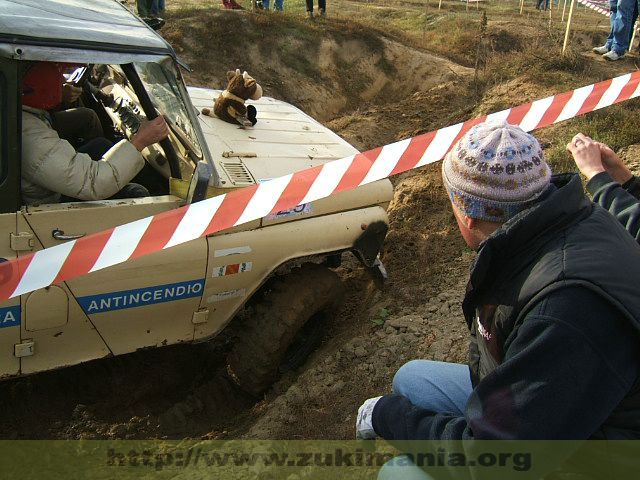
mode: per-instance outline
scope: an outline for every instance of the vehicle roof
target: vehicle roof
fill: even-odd
[[[116,0],[0,0],[0,42],[31,45],[47,45],[57,47],[78,47],[85,46],[92,49],[124,52],[173,53],[171,47],[139,18]]]

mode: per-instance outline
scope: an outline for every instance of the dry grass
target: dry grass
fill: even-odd
[[[552,11],[551,22],[548,14],[536,11],[527,1],[524,15],[519,15],[519,0],[492,0],[467,9],[464,3],[457,0],[444,0],[440,11],[437,0],[329,0],[327,21],[305,19],[305,0],[285,0],[285,13],[238,14],[238,19],[220,26],[211,23],[203,12],[222,7],[221,0],[168,0],[169,17],[200,16],[209,31],[209,41],[201,47],[205,58],[206,51],[236,48],[227,39],[239,29],[244,38],[237,48],[249,41],[270,47],[279,38],[285,63],[311,77],[318,77],[316,67],[296,48],[288,48],[284,38],[301,41],[313,50],[328,29],[334,35],[366,37],[374,49],[380,47],[380,36],[386,36],[425,51],[433,52],[462,65],[478,69],[473,83],[461,82],[451,94],[471,100],[459,115],[473,116],[488,113],[615,76],[637,69],[637,54],[629,55],[627,60],[613,64],[604,62],[589,52],[592,46],[602,44],[608,32],[608,18],[582,7],[577,8],[569,51],[564,57],[560,54],[565,24],[561,21],[562,9]],[[545,143],[550,160],[562,170],[572,169],[563,148],[576,130],[581,130],[617,148],[640,142],[635,120],[640,110],[637,102],[628,102],[623,106],[611,108],[538,132]],[[488,26],[482,45],[478,47],[482,9],[487,12]],[[249,22],[250,28],[238,27],[241,21]],[[442,118],[452,119],[451,112],[443,112]],[[249,0],[238,0],[241,4],[249,6]]]

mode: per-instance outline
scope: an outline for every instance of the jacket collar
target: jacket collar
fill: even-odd
[[[35,108],[24,105],[23,104],[22,109],[23,111],[27,112],[36,116],[42,120],[45,121],[51,126],[52,122],[51,115],[45,110]]]
[[[576,174],[563,174],[552,177],[551,184],[540,201],[507,221],[486,240],[480,246],[477,258],[473,264],[468,289],[469,296],[474,296],[484,287],[491,285],[494,279],[506,272],[516,272],[534,260],[533,253],[560,231],[566,229],[592,212],[593,203],[585,196],[580,177]]]

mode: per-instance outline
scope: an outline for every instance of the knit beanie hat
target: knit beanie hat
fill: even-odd
[[[544,158],[540,144],[535,138],[518,127],[502,121],[482,123],[471,128],[444,158],[442,169],[443,180],[451,201],[462,213],[471,218],[501,223],[505,222],[516,214],[532,205],[547,188],[550,182],[551,172]]]

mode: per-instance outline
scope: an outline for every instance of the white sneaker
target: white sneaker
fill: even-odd
[[[608,47],[605,45],[606,46],[595,47],[592,49],[593,51],[594,52],[601,55],[608,53],[610,51]]]
[[[624,56],[624,54],[620,55],[618,54],[613,50],[612,50],[607,53],[603,55],[603,58],[610,61],[616,61],[620,59]]]

